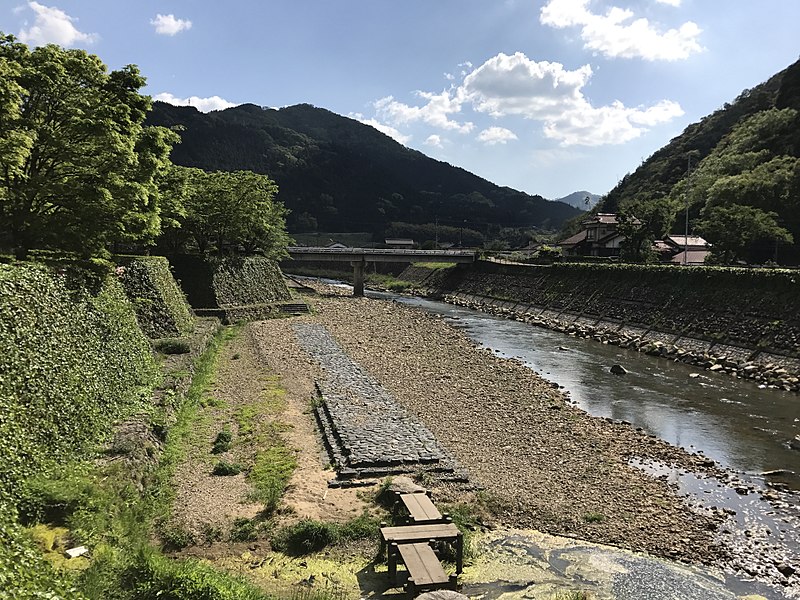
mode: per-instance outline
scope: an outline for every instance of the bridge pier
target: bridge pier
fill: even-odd
[[[364,297],[364,276],[365,260],[360,261],[356,261],[350,262],[354,269],[353,276],[353,297]]]

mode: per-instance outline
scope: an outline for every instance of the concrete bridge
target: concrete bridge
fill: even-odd
[[[394,249],[350,248],[300,247],[288,247],[287,251],[292,259],[297,261],[332,262],[349,262],[354,269],[353,296],[363,296],[364,290],[364,268],[367,262],[392,262],[405,263],[428,262],[471,263],[477,261],[477,252],[469,250],[428,250]]]

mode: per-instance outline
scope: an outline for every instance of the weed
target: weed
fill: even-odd
[[[232,476],[240,474],[243,470],[242,464],[237,463],[230,463],[226,461],[218,461],[215,465],[211,473],[216,476]]]
[[[223,534],[222,529],[218,526],[207,523],[202,526],[202,533],[206,543],[211,543],[219,541],[223,539]]]
[[[583,519],[588,523],[599,523],[605,520],[606,516],[600,513],[591,512],[583,515]]]
[[[254,541],[258,536],[266,527],[266,523],[255,519],[240,518],[236,518],[233,523],[230,533],[230,540],[235,542]]]
[[[154,341],[153,344],[155,350],[164,354],[185,354],[191,351],[189,340],[185,338],[162,338]]]
[[[171,523],[160,530],[160,538],[165,549],[170,550],[180,550],[195,544],[196,540],[194,534],[189,531],[183,526],[179,524]]]
[[[233,359],[231,360],[236,360],[240,359],[240,353],[234,353],[231,358]]]
[[[305,519],[291,526],[280,529],[271,540],[271,544],[274,549],[289,555],[302,555],[311,553],[321,550],[325,547],[343,542],[374,537],[378,532],[378,521],[365,512],[364,514],[343,524],[322,522],[310,519]]]
[[[266,513],[272,513],[278,506],[280,499],[297,464],[295,454],[284,446],[279,445],[271,447],[257,455],[255,464],[249,474],[249,478],[255,489],[252,499],[264,503]]]
[[[214,454],[220,454],[230,450],[232,439],[232,435],[230,431],[226,429],[218,433],[213,443],[211,452]]]

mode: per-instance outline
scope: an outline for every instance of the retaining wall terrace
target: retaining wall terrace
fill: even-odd
[[[413,283],[430,296],[568,332],[685,361],[702,367],[756,379],[764,384],[800,391],[800,273],[796,272],[697,267],[677,268],[672,266],[555,264],[546,266],[530,265],[507,265],[481,261],[474,265],[440,269],[411,266],[398,277]]]

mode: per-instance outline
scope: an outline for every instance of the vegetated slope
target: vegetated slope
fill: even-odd
[[[598,208],[603,212],[615,212],[627,203],[639,200],[644,201],[668,196],[675,185],[686,176],[689,156],[693,157],[692,164],[695,168],[739,123],[759,112],[773,108],[789,108],[800,109],[800,60],[754,88],[744,90],[731,104],[727,103],[721,108],[697,122],[690,125],[682,133],[652,155],[633,172],[626,175],[603,199]]]
[[[462,169],[430,158],[419,152],[407,148],[368,125],[307,104],[303,104],[275,110],[248,104],[204,115],[192,107],[177,107],[156,101],[148,119],[150,123],[169,127],[180,125],[182,141],[173,151],[172,160],[177,164],[211,170],[249,170],[270,175],[279,185],[278,199],[290,209],[289,226],[291,231],[371,231],[381,235],[392,222],[423,224],[436,222],[488,232],[489,226],[556,228],[580,211],[567,205],[496,185]]]

